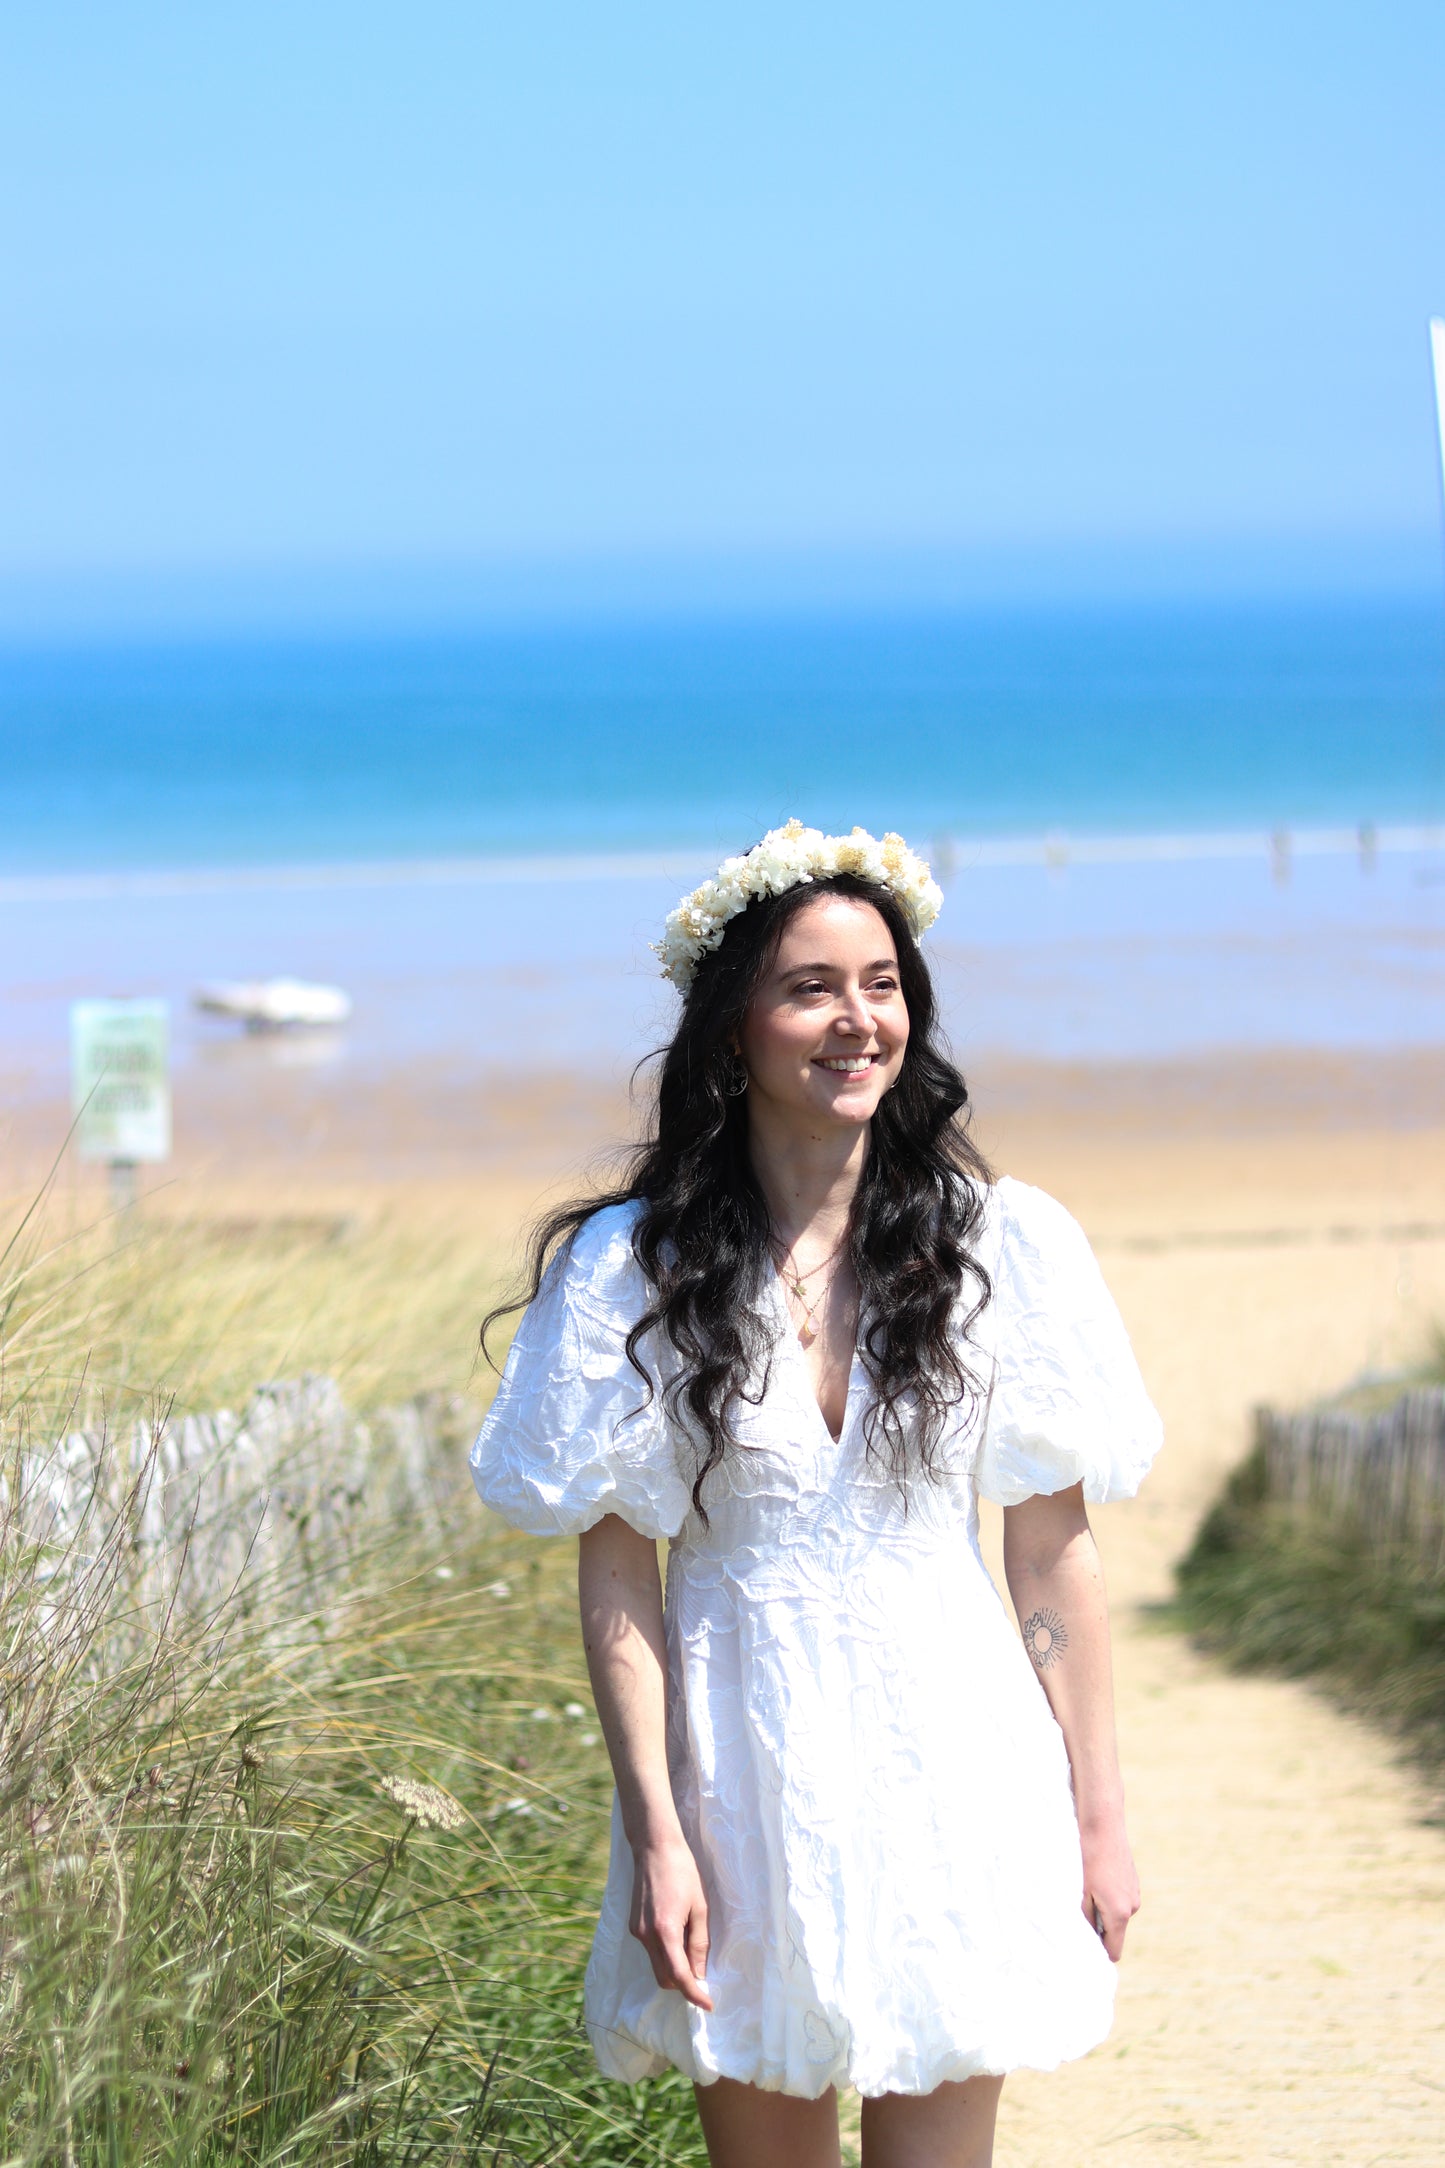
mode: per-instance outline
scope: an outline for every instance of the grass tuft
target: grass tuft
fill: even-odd
[[[1268,1498],[1263,1451],[1257,1448],[1231,1475],[1176,1572],[1176,1596],[1162,1615],[1236,1668],[1318,1679],[1346,1705],[1400,1738],[1423,1768],[1435,1775],[1445,1768],[1445,1578],[1409,1551],[1387,1552],[1361,1530]]]

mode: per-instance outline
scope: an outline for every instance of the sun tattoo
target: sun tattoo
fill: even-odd
[[[1049,1669],[1068,1645],[1068,1635],[1061,1617],[1055,1610],[1045,1608],[1034,1611],[1022,1626],[1022,1637],[1031,1659],[1040,1671]]]

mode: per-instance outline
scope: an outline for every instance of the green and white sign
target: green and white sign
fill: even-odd
[[[77,1124],[77,1140],[81,1157],[115,1163],[158,1162],[169,1158],[171,1146],[171,1111],[168,1056],[168,1006],[162,999],[76,1001],[71,1008],[72,1102]]]

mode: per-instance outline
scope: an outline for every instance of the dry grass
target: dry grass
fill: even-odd
[[[701,2158],[689,2094],[675,2081],[627,2092],[596,2080],[579,2026],[580,1977],[601,1870],[610,1782],[575,1647],[570,1557],[489,1526],[459,1479],[451,1526],[391,1525],[360,1500],[354,1541],[318,1575],[210,1588],[176,1556],[143,1554],[137,1534],[157,1471],[157,1431],[134,1444],[134,1417],[245,1400],[258,1377],[331,1370],[357,1406],[469,1380],[474,1322],[498,1277],[477,1236],[381,1214],[354,1224],[215,1225],[154,1217],[85,1227],[42,1210],[13,1226],[0,1277],[4,1722],[0,1748],[0,2159],[8,2163],[374,2162],[683,2163]],[[110,1424],[113,1441],[80,1520],[45,1521],[59,1441],[81,1421]]]
[[[421,1387],[480,1389],[487,1375],[476,1366],[477,1323],[511,1266],[493,1234],[438,1201],[380,1199],[357,1212],[308,1210],[251,1216],[229,1211],[197,1218],[154,1209],[117,1217],[43,1203],[14,1239],[28,1208],[13,1202],[7,1216],[14,1246],[0,1268],[0,1318],[8,1363],[78,1391],[83,1413],[93,1414],[103,1397],[139,1410],[161,1393],[190,1408],[242,1402],[258,1380],[318,1370],[334,1377],[348,1401],[362,1407],[402,1398]]]

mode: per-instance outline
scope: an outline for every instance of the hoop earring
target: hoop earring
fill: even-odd
[[[723,1088],[726,1096],[733,1097],[740,1097],[746,1093],[749,1082],[749,1075],[745,1064],[739,1055],[735,1054],[732,1057],[732,1067]]]

